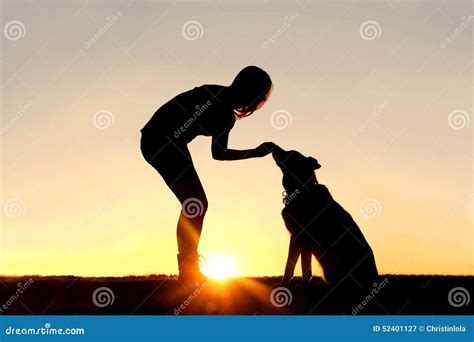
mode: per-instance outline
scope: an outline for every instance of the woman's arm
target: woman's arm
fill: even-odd
[[[261,157],[265,156],[272,152],[275,145],[274,143],[270,142],[263,143],[254,149],[240,150],[228,149],[228,142],[229,132],[226,132],[217,137],[212,137],[212,144],[211,149],[213,158],[217,160],[238,160]]]

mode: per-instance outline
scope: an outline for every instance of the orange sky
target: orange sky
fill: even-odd
[[[24,37],[8,40],[4,33],[1,40],[2,124],[2,199],[0,273],[104,275],[176,273],[176,224],[180,205],[157,174],[143,159],[139,150],[139,131],[156,109],[175,94],[205,83],[229,84],[238,70],[251,63],[268,70],[276,86],[268,103],[251,117],[237,123],[229,138],[231,148],[250,148],[268,140],[317,158],[322,165],[317,178],[329,187],[335,198],[353,215],[374,250],[380,273],[473,274],[472,186],[472,37],[469,2],[443,3],[316,3],[303,7],[297,3],[173,3],[76,1],[67,4],[2,2],[2,28],[14,19],[24,24]],[[283,272],[289,237],[281,218],[281,174],[271,158],[234,162],[213,161],[210,154],[210,139],[201,137],[192,142],[190,149],[210,203],[199,251],[207,257],[225,255],[234,260],[241,275],[277,275]],[[273,128],[272,113],[281,110],[288,112],[292,123],[282,129]],[[360,209],[365,199],[376,199],[378,213],[372,217]],[[360,29],[365,22],[375,21],[376,38],[365,36]],[[190,21],[198,21],[197,36],[186,36],[183,26]],[[93,124],[95,112],[111,120]]]

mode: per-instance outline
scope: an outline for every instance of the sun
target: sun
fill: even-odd
[[[218,255],[209,258],[204,261],[201,266],[202,272],[210,278],[222,280],[231,277],[237,277],[237,268],[234,260],[227,256],[223,255]]]

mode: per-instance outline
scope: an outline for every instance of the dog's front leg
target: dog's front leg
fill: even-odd
[[[290,240],[289,250],[288,255],[284,276],[282,281],[283,285],[288,285],[294,274],[295,267],[298,260],[301,252],[300,248],[299,243],[296,238],[292,236]]]
[[[311,250],[309,247],[305,246],[301,246],[301,255],[302,277],[302,284],[304,285],[308,285],[311,279],[312,275],[312,269],[311,262],[312,257]]]

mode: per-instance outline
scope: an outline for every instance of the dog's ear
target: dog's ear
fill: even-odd
[[[315,170],[319,169],[321,166],[318,161],[314,158],[313,157],[309,157],[307,158],[309,162],[311,167],[312,167],[314,171]]]

